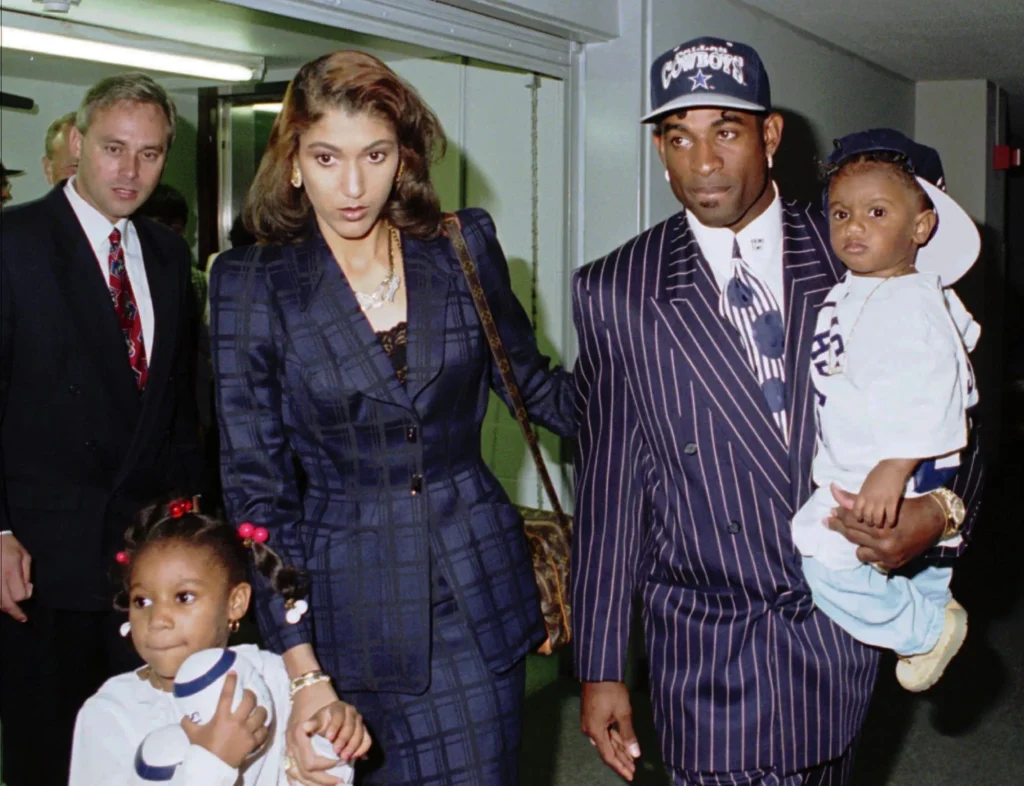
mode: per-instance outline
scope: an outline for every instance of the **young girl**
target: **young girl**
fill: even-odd
[[[135,782],[135,756],[140,744],[151,731],[179,722],[192,744],[170,783],[192,786],[232,786],[240,781],[247,786],[276,786],[286,784],[285,724],[290,708],[290,697],[304,687],[290,681],[280,657],[248,644],[233,648],[257,667],[273,698],[273,708],[256,707],[254,696],[247,690],[241,703],[231,711],[235,676],[228,674],[216,714],[206,725],[198,725],[176,713],[171,692],[178,669],[191,654],[204,649],[225,647],[247,609],[252,591],[247,579],[249,551],[257,569],[283,598],[293,617],[303,608],[306,581],[301,573],[285,565],[265,543],[266,530],[242,526],[238,531],[218,520],[194,511],[192,501],[181,499],[147,508],[126,534],[126,548],[117,558],[122,587],[114,603],[130,615],[122,634],[131,635],[134,647],[147,666],[109,679],[79,712],[75,729],[69,786],[116,786]],[[339,701],[324,707],[306,726],[304,731],[333,740],[335,750],[345,762],[364,755],[372,743],[359,714],[351,706]],[[266,728],[267,710],[272,708],[275,722]]]
[[[968,432],[966,409],[978,400],[968,355],[981,331],[949,287],[971,267],[979,252],[978,232],[964,210],[942,190],[942,168],[937,152],[887,128],[853,134],[838,140],[831,156],[827,200],[832,248],[850,271],[821,304],[811,355],[818,433],[812,476],[818,488],[793,519],[793,535],[816,606],[861,642],[894,650],[900,657],[895,674],[905,689],[920,692],[936,682],[965,639],[968,615],[948,591],[952,568],[930,565],[909,574],[890,575],[858,560],[856,544],[822,525],[834,506],[832,486],[857,494],[853,513],[873,527],[895,526],[901,498],[930,494],[948,519],[940,540],[951,546],[964,516],[942,484],[956,472]]]

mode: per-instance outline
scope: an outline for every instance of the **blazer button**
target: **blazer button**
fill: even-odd
[[[71,395],[75,395],[79,394],[80,390],[80,385],[73,383],[68,386],[68,391]]]
[[[418,430],[416,426],[409,426],[406,430],[406,439],[408,443],[416,443],[418,439]]]
[[[738,534],[742,529],[740,524],[738,521],[732,520],[727,524],[727,529],[730,534]]]
[[[90,450],[95,450],[97,447],[97,441],[92,439],[85,441],[85,447]]]
[[[417,472],[416,474],[412,475],[410,488],[412,496],[415,496],[422,492],[423,486],[423,476]]]
[[[686,455],[693,456],[698,452],[698,448],[697,444],[693,442],[690,442],[685,445],[683,450]]]

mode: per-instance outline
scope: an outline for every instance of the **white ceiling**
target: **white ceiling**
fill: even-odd
[[[892,71],[914,80],[988,79],[1004,88],[1010,96],[1011,121],[1018,133],[1024,132],[1024,0],[739,0],[744,3]]]
[[[232,52],[260,55],[266,58],[268,80],[287,81],[298,66],[319,55],[341,48],[352,47],[370,51],[388,61],[414,57],[434,57],[440,53],[344,30],[260,12],[211,0],[84,0],[66,14],[45,14],[51,19],[103,27]],[[2,73],[8,76],[61,82],[86,86],[121,68],[24,53],[4,49],[0,58]],[[0,6],[5,11],[41,14],[42,6],[29,0],[0,0]],[[162,78],[180,89],[209,84],[183,77]]]

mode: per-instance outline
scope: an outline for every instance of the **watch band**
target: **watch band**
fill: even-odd
[[[940,488],[929,492],[929,496],[939,505],[945,517],[944,529],[939,538],[939,542],[948,540],[959,535],[966,516],[966,510],[963,502],[960,497],[947,488]]]

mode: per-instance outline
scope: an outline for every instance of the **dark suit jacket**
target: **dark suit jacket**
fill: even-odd
[[[173,489],[196,494],[202,470],[190,377],[193,364],[187,332],[189,256],[186,244],[169,230],[146,218],[133,218],[141,243],[155,315],[155,346],[148,344],[150,364],[147,388],[140,397],[130,368],[124,339],[94,253],[60,185],[40,200],[4,211],[0,231],[0,423],[2,430],[2,529],[11,529],[33,558],[35,597],[54,608],[108,610],[113,600],[107,573],[114,553],[123,546],[123,533],[140,506]]]
[[[285,623],[282,601],[256,576],[256,607],[265,641],[278,652],[309,641],[340,690],[382,690],[416,693],[429,685],[431,572],[438,569],[448,582],[490,668],[504,671],[544,638],[536,587],[520,517],[481,456],[481,429],[491,389],[504,392],[455,252],[445,237],[429,242],[403,238],[408,314],[408,378],[402,384],[319,232],[300,245],[238,248],[218,257],[211,276],[211,345],[216,378],[225,504],[232,523],[252,522],[269,528],[270,542],[288,562],[308,571],[312,584],[310,613],[296,626]],[[489,215],[477,209],[460,212],[465,235],[532,419],[563,435],[575,432],[572,378],[539,354],[530,322],[511,290],[507,265]],[[293,457],[302,465],[304,489],[297,480]]]
[[[878,651],[858,643],[814,607],[791,536],[790,519],[812,492],[811,465],[816,438],[809,356],[818,307],[843,268],[830,254],[823,218],[806,206],[783,202],[787,385],[790,436],[784,441],[746,359],[738,333],[718,314],[719,290],[683,212],[672,217],[576,274],[573,310],[581,343],[577,374],[582,411],[577,462],[577,499],[573,570],[577,669],[584,680],[619,680],[623,677],[633,594],[643,601],[654,708],[666,759],[676,769],[719,773],[771,766],[786,774],[839,756],[859,731],[873,687]],[[968,503],[967,538],[979,509],[981,472],[976,428],[953,487]],[[955,549],[936,549],[932,557],[955,556]]]

